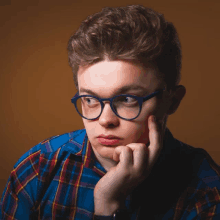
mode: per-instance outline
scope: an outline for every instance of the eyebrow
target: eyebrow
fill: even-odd
[[[116,95],[124,93],[132,90],[132,91],[136,90],[137,91],[147,92],[147,89],[141,86],[137,85],[128,85],[124,86],[117,90],[114,94]],[[91,90],[90,89],[82,88],[81,87],[80,92],[85,92],[98,97],[99,95]]]

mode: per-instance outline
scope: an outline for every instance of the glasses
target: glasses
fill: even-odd
[[[108,98],[102,99],[92,95],[80,95],[80,97],[78,91],[73,98],[71,100],[80,116],[84,118],[89,120],[93,120],[99,118],[102,113],[104,106],[103,100],[104,101],[109,101],[112,111],[120,118],[126,120],[132,120],[138,117],[141,111],[143,102],[144,102],[160,94],[167,89],[164,88],[156,91],[144,97],[134,96],[136,95],[122,94],[118,95],[111,98]]]

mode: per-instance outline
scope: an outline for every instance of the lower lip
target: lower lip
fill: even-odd
[[[102,137],[98,138],[99,143],[105,145],[114,145],[119,143],[120,139],[111,139],[101,138]]]

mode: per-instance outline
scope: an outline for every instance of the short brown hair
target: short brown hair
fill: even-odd
[[[77,73],[80,65],[82,66],[96,63],[103,60],[118,60],[116,59],[125,60],[138,61],[143,64],[150,63],[157,67],[159,71],[160,77],[162,77],[168,89],[170,89],[179,84],[181,76],[181,47],[175,27],[171,22],[166,21],[163,15],[150,8],[145,7],[141,5],[131,5],[124,7],[118,7],[114,8],[110,7],[103,8],[102,11],[87,17],[81,24],[78,30],[71,37],[68,43],[68,49],[69,63],[73,71],[75,85],[78,91],[78,86]]]

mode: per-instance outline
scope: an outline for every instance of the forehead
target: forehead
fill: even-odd
[[[149,90],[153,90],[161,84],[161,80],[157,77],[156,70],[153,66],[149,64],[148,66],[144,67],[140,64],[135,63],[127,61],[118,60],[116,61],[103,61],[87,66],[83,67],[79,66],[78,77],[79,92],[81,88],[93,90],[97,92],[107,93],[108,90],[110,93],[127,86],[128,87],[130,86],[135,87],[139,86],[145,88]]]

